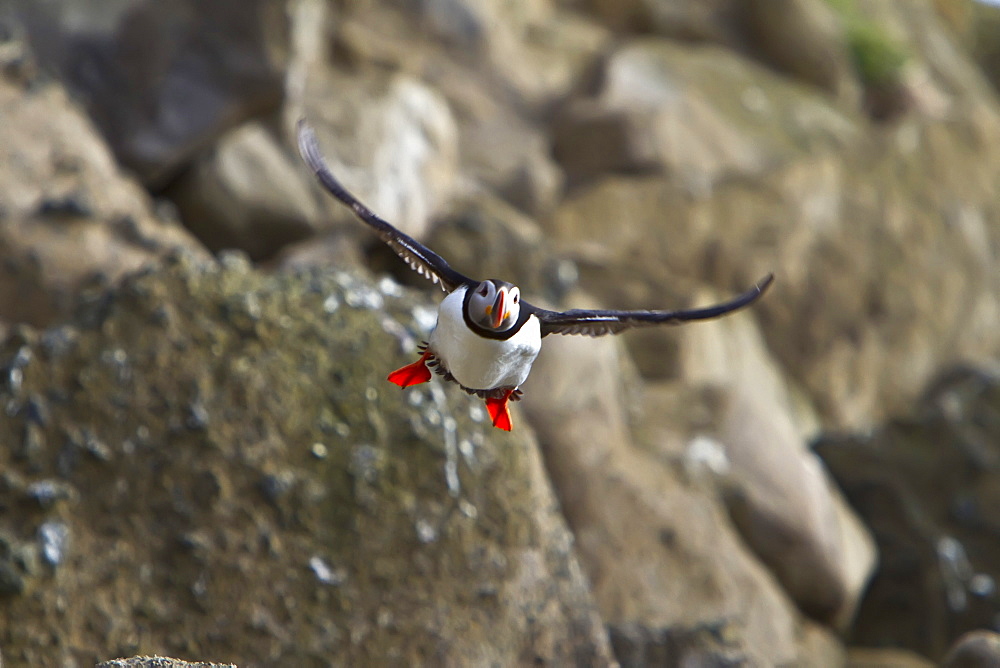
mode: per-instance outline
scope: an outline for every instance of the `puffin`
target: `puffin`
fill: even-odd
[[[441,287],[448,294],[440,303],[436,323],[427,340],[419,345],[420,358],[390,373],[387,380],[403,388],[431,381],[432,372],[483,399],[493,426],[509,432],[513,426],[508,403],[521,399],[520,385],[524,383],[540,350],[543,338],[552,334],[598,336],[618,333],[632,328],[713,319],[746,307],[761,297],[774,279],[770,273],[748,290],[729,301],[706,307],[686,310],[597,310],[575,309],[562,312],[544,309],[525,301],[516,285],[500,279],[475,280],[456,270],[437,253],[396,228],[364,205],[335,178],[322,155],[314,131],[303,118],[296,125],[299,153],[324,189],[346,206],[412,269]]]

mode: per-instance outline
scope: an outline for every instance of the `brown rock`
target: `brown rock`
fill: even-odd
[[[431,308],[390,281],[371,282],[348,272],[256,273],[245,260],[227,253],[218,264],[194,264],[183,258],[132,278],[83,311],[73,326],[40,334],[25,327],[0,347],[0,366],[8,370],[0,394],[8,418],[0,422],[0,441],[20,445],[29,431],[38,431],[32,450],[0,448],[0,508],[24,508],[23,512],[0,514],[0,572],[21,575],[25,593],[6,593],[4,613],[21,623],[0,626],[0,645],[11,665],[84,665],[139,645],[165,654],[210,655],[239,664],[310,665],[481,664],[613,665],[609,644],[529,430],[502,433],[486,423],[480,401],[438,383],[402,391],[383,380],[386,369],[409,355]],[[64,501],[55,478],[74,494]],[[25,572],[31,553],[40,565]]]
[[[585,0],[585,6],[616,30],[626,30],[632,32],[654,32],[659,35],[682,41],[710,42],[733,45],[743,42],[742,31],[741,3],[734,0],[684,0],[669,2],[658,0]]]
[[[209,151],[198,158],[187,172],[169,188],[167,194],[176,204],[187,227],[214,252],[226,249],[240,249],[256,259],[272,256],[285,245],[315,233],[318,228],[319,208],[307,176],[260,123],[248,123],[228,133]]]
[[[774,130],[776,124],[786,124],[798,134],[810,134],[822,143],[847,141],[856,131],[852,119],[792,83],[721,48],[684,46],[656,38],[631,39],[611,55],[601,69],[601,83],[593,96],[575,100],[565,107],[554,128],[554,154],[574,183],[608,171],[662,171],[694,194],[705,194],[719,180],[734,174],[756,174],[797,156],[809,145]]]
[[[804,627],[796,609],[765,569],[749,554],[728,521],[724,506],[708,484],[689,478],[661,456],[633,443],[628,409],[638,389],[619,341],[612,338],[559,337],[547,341],[525,388],[524,408],[539,435],[548,470],[577,543],[580,559],[594,589],[595,598],[623,661],[670,657],[670,661],[724,659],[763,665],[797,662],[806,658],[799,640]]]
[[[913,652],[895,648],[864,648],[850,647],[848,653],[846,664],[847,668],[932,668],[936,665],[927,659]]]
[[[69,315],[75,293],[85,284],[110,282],[164,253],[180,247],[205,256],[202,247],[177,223],[160,220],[147,193],[116,166],[106,146],[90,123],[58,85],[39,82],[19,82],[0,77],[0,210],[0,259],[3,263],[4,280],[0,281],[0,319],[44,326]]]
[[[871,529],[880,552],[880,565],[871,581],[850,634],[857,644],[894,644],[938,660],[946,653],[958,634],[992,625],[1000,611],[996,582],[1000,581],[1000,550],[994,536],[1000,524],[1000,473],[1000,451],[995,418],[1000,401],[1000,382],[994,375],[966,368],[947,374],[929,389],[926,398],[905,417],[896,419],[867,434],[849,437],[826,436],[815,447],[857,512]]]
[[[529,300],[547,297],[558,291],[558,260],[554,258],[541,230],[534,220],[525,216],[501,200],[486,193],[456,199],[428,238],[428,244],[462,272],[481,279],[492,277],[515,281]],[[398,260],[394,260],[391,265],[399,267]]]
[[[747,22],[746,28],[752,42],[752,48],[761,60],[778,70],[795,78],[823,89],[831,94],[856,104],[858,100],[858,85],[848,45],[845,27],[832,6],[822,0],[753,0],[745,3],[744,14]]]
[[[769,188],[732,179],[697,197],[659,177],[603,179],[568,199],[546,225],[547,237],[579,263],[581,285],[609,307],[685,306],[683,282],[700,277],[731,295],[771,269],[778,273],[774,289],[758,307],[765,323],[765,336],[778,359],[816,404],[823,421],[832,426],[864,425],[903,406],[919,392],[937,368],[959,357],[987,361],[1000,344],[994,323],[1000,310],[998,276],[991,269],[995,230],[988,222],[994,129],[967,117],[965,129],[983,140],[961,149],[958,125],[919,121],[891,133],[878,160],[859,153],[823,154],[768,174]],[[650,378],[670,375],[670,360],[636,351],[641,371]],[[671,334],[664,329],[642,334],[642,345],[669,351]],[[946,232],[938,222],[952,220],[957,233]],[[628,221],[628,225],[606,225],[609,220]],[[917,205],[912,195],[919,190],[923,204]],[[932,266],[919,258],[938,257]]]
[[[674,377],[647,385],[636,428],[644,443],[661,457],[677,462],[685,471],[718,485],[734,524],[750,548],[767,565],[800,609],[828,624],[842,628],[849,622],[876,560],[872,539],[827,477],[819,460],[805,447],[818,425],[809,406],[787,386],[779,367],[767,351],[753,322],[752,311],[713,322],[692,324],[676,330],[670,354],[676,358]],[[717,294],[705,294],[696,303],[708,303],[719,298]]]
[[[237,668],[234,664],[226,664],[207,662],[191,662],[165,657],[136,656],[130,658],[105,661],[97,664],[96,668]]]
[[[443,3],[371,3],[365,6],[350,5],[336,25],[337,35],[348,63],[363,62],[391,63],[393,68],[427,82],[447,100],[457,120],[462,174],[486,186],[523,211],[536,215],[549,214],[561,192],[562,174],[549,155],[547,135],[540,130],[538,121],[555,101],[564,97],[609,40],[609,35],[598,26],[573,12],[563,11],[546,1],[530,0],[507,3],[459,2]]]
[[[345,186],[377,213],[410,235],[420,238],[427,234],[432,216],[443,207],[455,190],[458,164],[457,131],[453,115],[446,102],[439,94],[414,78],[405,75],[360,77],[318,66],[309,72],[304,97],[304,116],[315,128],[322,148],[332,169]],[[358,224],[349,210],[325,195],[322,204],[333,218],[357,229]]]
[[[736,525],[751,548],[771,570],[803,611],[825,623],[842,628],[849,623],[877,559],[872,539],[831,482],[818,458],[806,448],[817,428],[815,417],[787,385],[781,370],[765,346],[750,309],[747,313],[682,328],[677,333],[681,363],[677,384],[691,392],[711,390],[718,399],[712,426],[700,426],[689,419],[680,421],[675,427],[688,423],[693,438],[709,435],[717,440],[726,457],[727,506]],[[698,303],[717,301],[719,295],[705,295]],[[647,403],[646,412],[655,415],[658,410]]]
[[[994,631],[978,630],[964,634],[957,640],[942,662],[942,668],[991,668],[1000,665],[1000,634]]]
[[[363,60],[398,64],[404,71],[415,72],[421,68],[443,88],[455,91],[454,84],[443,81],[439,75],[458,66],[481,83],[471,82],[474,90],[481,90],[484,73],[492,85],[494,98],[500,90],[516,107],[540,111],[566,94],[576,83],[581,74],[610,41],[610,35],[606,29],[572,11],[566,11],[550,0],[512,0],[508,2],[480,2],[473,0],[431,0],[419,3],[378,2],[348,7],[342,34],[349,49]],[[442,67],[442,57],[452,63]]]

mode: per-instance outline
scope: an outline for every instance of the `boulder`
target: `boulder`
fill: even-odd
[[[601,66],[600,83],[592,94],[571,99],[561,111],[553,128],[553,152],[573,184],[607,172],[662,172],[694,194],[706,194],[719,181],[731,176],[760,174],[805,153],[846,144],[858,131],[855,118],[805,89],[723,48],[708,46],[693,47],[654,38],[634,38],[615,50]]]
[[[185,173],[171,185],[167,193],[177,206],[186,226],[211,250],[240,249],[255,259],[263,259],[273,255],[284,246],[313,234],[319,230],[319,207],[306,174],[262,124],[253,121],[229,132],[210,150],[199,156]]]
[[[844,665],[848,668],[933,668],[936,664],[916,653],[896,648],[866,648],[852,647],[848,649],[846,661]]]
[[[105,661],[97,664],[96,668],[236,668],[235,664],[224,664],[208,662],[191,662],[165,657],[134,656],[130,658]]]
[[[843,629],[849,624],[877,560],[873,539],[829,478],[820,460],[808,448],[808,443],[816,434],[818,423],[808,404],[788,385],[778,363],[768,351],[751,312],[680,328],[677,333],[680,361],[679,392],[711,394],[715,399],[712,424],[678,418],[676,410],[670,413],[677,429],[687,423],[689,431],[685,456],[692,456],[692,445],[706,438],[718,443],[725,458],[725,469],[721,479],[731,517],[747,544],[772,571],[803,612],[824,623]],[[646,414],[657,415],[660,407],[647,401]],[[719,295],[704,295],[698,303],[717,301]]]
[[[558,257],[554,257],[537,223],[497,197],[484,192],[465,197],[456,198],[441,217],[428,239],[430,245],[460,271],[477,279],[498,278],[515,281],[529,301],[562,296],[562,291],[573,286],[573,268],[562,267]],[[400,267],[398,259],[392,258],[392,265]]]
[[[755,56],[779,72],[822,89],[832,96],[858,103],[858,83],[848,42],[848,34],[843,21],[838,15],[833,5],[823,0],[752,0],[744,5],[746,29]]]
[[[1000,342],[995,324],[1000,313],[1000,276],[993,270],[997,231],[990,221],[999,122],[985,123],[996,111],[976,111],[946,122],[920,116],[871,140],[879,148],[858,146],[858,126],[847,122],[838,140],[830,139],[828,123],[814,123],[815,139],[799,141],[817,149],[761,174],[729,177],[701,191],[661,176],[605,176],[578,188],[544,224],[547,238],[579,266],[581,286],[610,308],[682,307],[696,280],[706,281],[726,295],[742,290],[769,270],[777,273],[773,290],[759,307],[769,348],[818,410],[823,423],[833,428],[866,427],[910,403],[939,368],[961,359],[984,361],[994,358]],[[630,339],[644,376],[668,377],[671,357],[642,352],[646,345],[669,351],[671,333],[661,329]],[[780,156],[793,139],[790,134],[754,149],[755,154]],[[706,157],[684,155],[687,164],[710,164],[716,154],[709,151]],[[783,135],[791,125],[775,124],[766,126]],[[794,103],[770,118],[794,114]],[[808,104],[819,110],[824,104],[813,98]],[[802,125],[804,138],[813,133]],[[839,116],[830,108],[828,120]]]
[[[131,277],[80,312],[70,326],[41,332],[22,326],[0,346],[1,399],[9,417],[0,424],[0,439],[13,445],[0,451],[0,582],[20,584],[5,591],[5,613],[21,622],[0,628],[0,645],[12,665],[92,664],[100,658],[142,652],[206,656],[247,666],[265,660],[279,665],[489,664],[612,665],[609,645],[529,429],[505,433],[491,427],[479,400],[437,382],[403,392],[383,380],[387,369],[411,356],[415,341],[426,336],[428,305],[388,279],[374,282],[357,273],[307,271],[266,276],[251,269],[245,259],[227,253],[218,265],[175,256],[168,264]]]
[[[825,436],[815,446],[858,514],[872,530],[879,550],[881,562],[862,601],[850,635],[860,645],[896,645],[939,661],[962,632],[991,627],[1000,612],[1000,598],[997,594],[1000,558],[996,536],[1000,523],[1000,436],[997,417],[1000,409],[1000,379],[994,374],[969,368],[958,368],[937,380],[910,414],[890,421],[869,433],[852,436]]]
[[[413,77],[402,75],[361,77],[336,70],[323,64],[309,72],[303,97],[303,115],[315,128],[322,149],[333,171],[344,185],[376,213],[417,239],[426,235],[432,218],[450,198],[457,186],[458,155],[455,119],[446,101],[435,91]],[[324,193],[321,198],[328,216],[356,230],[361,230],[351,211]],[[320,186],[313,186],[319,197]]]
[[[679,41],[690,42],[709,42],[732,45],[744,43],[741,4],[734,0],[585,0],[584,6],[599,17],[602,22],[619,31],[646,33],[650,32]]]
[[[827,641],[819,644],[837,652],[838,643],[803,619],[778,583],[747,549],[728,520],[726,509],[711,481],[693,477],[645,444],[633,441],[630,410],[641,391],[619,340],[613,338],[555,337],[547,340],[527,384],[522,404],[541,441],[546,464],[568,522],[576,537],[577,549],[620,660],[631,666],[651,662],[667,665],[749,663],[753,665],[808,664],[811,656],[828,654],[813,651],[811,628]],[[574,304],[587,306],[578,294]]]
[[[418,3],[379,2],[348,6],[343,13],[343,25],[337,27],[337,36],[358,59],[393,64],[409,72],[422,71],[435,83],[467,100],[473,99],[486,89],[501,94],[511,106],[524,110],[541,111],[567,93],[596,56],[611,42],[611,36],[606,28],[550,0],[429,0]],[[446,77],[456,76],[456,69],[465,71],[460,77],[472,84],[471,89],[463,92],[455,88],[459,81],[447,82]]]
[[[571,11],[561,10],[548,1],[526,0],[515,2],[459,2],[394,3],[370,3],[362,8],[351,5],[340,15],[330,37],[340,45],[334,63],[352,65],[359,62],[390,63],[393,69],[426,82],[446,99],[456,119],[459,136],[459,156],[463,176],[492,190],[528,214],[549,214],[561,192],[563,176],[549,154],[548,137],[538,123],[555,101],[566,95],[595,57],[603,50],[611,38],[603,28]]]
[[[1000,634],[994,631],[980,630],[967,633],[960,637],[946,655],[941,664],[943,668],[988,668],[993,666],[1000,665]]]
[[[152,0],[127,0],[112,2],[64,0],[43,3],[15,0],[13,9],[25,26],[40,63],[59,77],[82,102],[121,163],[138,174],[145,184],[162,187],[190,160],[217,140],[226,130],[251,117],[278,108],[283,95],[281,54],[288,37],[283,0],[224,0],[206,5],[196,0],[163,3]]]
[[[70,316],[76,294],[86,286],[103,285],[169,251],[180,248],[204,255],[204,249],[178,222],[156,207],[146,192],[116,164],[108,148],[87,117],[57,83],[43,81],[27,68],[0,77],[0,238],[0,260],[5,278],[0,282],[0,319],[43,326]]]

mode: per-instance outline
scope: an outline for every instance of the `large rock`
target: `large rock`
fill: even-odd
[[[339,61],[389,63],[393,69],[420,78],[444,96],[455,115],[459,132],[459,155],[463,175],[495,191],[517,207],[534,215],[545,215],[552,209],[561,193],[562,175],[548,153],[548,137],[537,121],[548,113],[549,106],[567,94],[610,41],[610,34],[600,26],[547,0],[519,0],[515,2],[494,2],[437,0],[417,3],[382,2],[348,6],[339,16],[333,38],[338,44]]]
[[[241,249],[256,259],[272,256],[284,246],[312,235],[319,229],[319,209],[306,174],[263,125],[255,122],[246,124],[225,135],[212,150],[205,152],[169,189],[168,194],[176,204],[187,227],[212,250]]]
[[[152,0],[120,0],[116,2],[64,0],[42,3],[31,0],[14,0],[13,8],[26,27],[40,62],[56,73],[74,94],[80,97],[119,160],[152,186],[163,185],[188,161],[233,126],[254,115],[278,108],[283,94],[281,70],[287,28],[283,0],[222,0],[207,4],[192,0],[165,3]]]
[[[870,433],[849,437],[826,436],[816,447],[854,507],[873,531],[882,559],[860,608],[850,636],[857,644],[903,646],[938,661],[961,633],[994,625],[1000,612],[997,584],[1000,579],[1000,544],[996,539],[1000,526],[1000,384],[997,375],[969,369],[957,369],[935,383],[909,416],[891,421]]]
[[[232,664],[225,664],[202,662],[195,663],[166,657],[135,656],[127,659],[116,659],[99,663],[95,668],[237,668]]]
[[[996,112],[981,106],[946,122],[920,116],[868,140],[879,148],[859,145],[859,127],[848,122],[836,140],[830,137],[833,126],[815,119],[847,119],[815,98],[802,108],[791,98],[773,95],[769,119],[791,118],[810,107],[819,113],[792,132],[792,124],[763,123],[754,155],[786,156],[786,165],[757,174],[739,172],[740,161],[719,162],[714,151],[682,156],[679,161],[701,167],[706,178],[725,164],[734,174],[701,191],[659,176],[602,178],[567,199],[545,226],[553,245],[579,262],[581,284],[607,307],[632,308],[681,305],[691,278],[706,280],[726,293],[742,289],[769,270],[778,274],[772,293],[761,304],[766,339],[777,357],[818,408],[824,422],[832,426],[865,426],[908,404],[940,367],[958,359],[988,360],[1000,351],[1000,335],[995,325],[1000,317],[1000,277],[995,270],[998,229],[991,221],[1000,139]],[[642,372],[650,378],[670,375],[670,358],[636,352]],[[642,344],[670,350],[670,334],[663,329],[643,336]],[[732,90],[713,92],[710,107],[733,101]],[[803,154],[791,146],[815,146]]]
[[[437,85],[453,92],[462,100],[474,100],[487,90],[509,99],[508,103],[525,110],[539,111],[568,92],[593,59],[611,42],[611,36],[605,28],[550,0],[429,0],[417,3],[376,2],[346,7],[337,36],[352,53],[366,60],[394,64],[406,71],[424,74]],[[456,68],[466,71],[460,81],[472,84],[471,89],[463,92],[455,89],[456,81],[450,83],[445,80],[456,75]],[[491,87],[485,90],[481,83],[484,77]]]
[[[738,0],[584,0],[583,6],[593,12],[605,23],[617,30],[644,33],[651,32],[680,41],[712,42],[731,45],[744,43],[744,27],[741,4]]]
[[[303,98],[304,116],[315,128],[323,151],[332,169],[345,186],[375,212],[412,236],[420,238],[427,233],[432,217],[448,200],[456,188],[458,161],[457,132],[454,117],[446,101],[435,91],[413,77],[400,75],[361,77],[320,65],[310,72]],[[323,200],[331,216],[355,229],[360,229],[351,212],[324,193]]]
[[[474,196],[456,199],[428,238],[428,243],[457,269],[477,279],[498,278],[514,281],[533,303],[542,298],[554,298],[561,295],[562,290],[572,286],[575,273],[573,267],[566,267],[551,251],[540,228],[534,220],[525,216],[498,198],[485,193],[479,193]],[[393,264],[398,267],[400,262],[393,257]]]
[[[941,664],[943,668],[989,668],[1000,664],[1000,634],[994,631],[979,630],[970,632],[960,637],[946,655]]]
[[[778,71],[818,87],[835,96],[857,102],[857,83],[844,23],[837,14],[832,4],[823,0],[752,0],[745,4],[744,15],[752,49],[757,57]]]
[[[91,123],[59,85],[33,77],[23,60],[17,71],[0,75],[0,216],[0,260],[5,270],[0,286],[0,319],[12,322],[28,322],[41,327],[69,316],[77,292],[85,285],[112,281],[168,250],[180,247],[205,254],[200,244],[175,221],[164,220],[145,191],[118,167],[103,141]],[[8,51],[18,44],[9,43]]]
[[[728,520],[727,512],[711,480],[690,475],[647,445],[633,441],[628,406],[635,404],[639,390],[621,344],[614,338],[555,337],[547,342],[525,387],[524,407],[542,442],[546,463],[569,523],[576,536],[581,561],[590,578],[599,608],[610,629],[619,658],[629,666],[652,662],[668,665],[726,665],[745,661],[753,665],[833,665],[829,657],[839,651],[838,643],[803,619],[778,583],[746,548]]]
[[[40,333],[23,327],[2,345],[3,385],[0,396],[8,416],[0,426],[0,509],[0,574],[7,618],[20,620],[0,628],[0,645],[11,665],[91,664],[98,659],[140,652],[210,657],[243,665],[384,665],[389,663],[611,665],[607,640],[528,429],[503,434],[490,426],[479,401],[435,383],[403,392],[383,381],[385,370],[412,354],[414,341],[426,335],[428,309],[387,279],[377,283],[346,273],[261,276],[237,257],[225,256],[220,267],[185,260],[135,276],[84,310],[72,326]]]
[[[818,426],[809,408],[788,385],[776,361],[768,351],[750,312],[715,321],[683,327],[678,331],[680,368],[675,394],[709,393],[716,400],[711,425],[678,418],[676,411],[668,413],[675,420],[674,430],[689,425],[688,444],[716,441],[725,455],[722,479],[731,516],[747,543],[770,569],[802,610],[824,623],[843,628],[849,623],[877,560],[873,540],[832,483],[818,458],[806,447]],[[656,403],[647,402],[645,411],[653,417],[662,411]],[[690,456],[694,450],[690,444],[684,455]],[[713,301],[708,294],[702,301]]]
[[[579,181],[607,172],[661,171],[695,194],[702,194],[720,180],[737,174],[754,176],[805,153],[848,143],[858,132],[855,119],[810,92],[720,47],[689,47],[657,38],[632,39],[614,52],[602,67],[600,84],[592,95],[571,101],[561,113],[553,129],[555,155],[572,180]]]

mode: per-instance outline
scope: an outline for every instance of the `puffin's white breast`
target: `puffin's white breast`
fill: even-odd
[[[463,303],[467,287],[458,288],[443,300],[439,308],[437,325],[430,335],[430,348],[460,384],[471,389],[492,389],[500,387],[517,387],[526,379],[541,346],[540,323],[533,314],[515,335],[505,340],[484,338],[468,328],[463,316]]]

